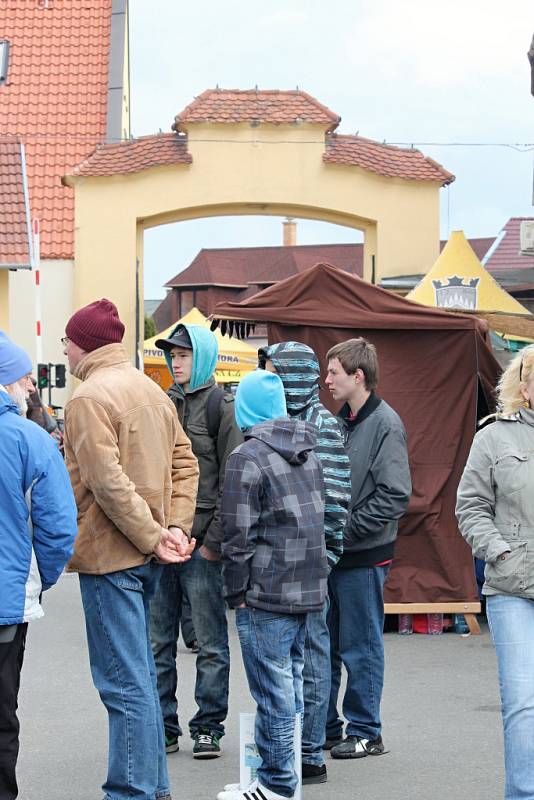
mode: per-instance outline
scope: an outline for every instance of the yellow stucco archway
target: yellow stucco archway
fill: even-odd
[[[379,281],[382,277],[427,272],[439,254],[439,189],[454,177],[417,151],[387,146],[355,136],[339,136],[333,132],[340,118],[303,92],[230,92],[215,90],[202,94],[175,119],[175,133],[151,136],[119,144],[102,146],[63,180],[75,188],[75,308],[104,295],[115,301],[127,327],[125,344],[133,357],[144,327],[136,322],[136,296],[141,298],[138,317],[142,320],[143,230],[158,225],[204,217],[238,215],[277,215],[319,220],[352,227],[364,232],[364,278]]]

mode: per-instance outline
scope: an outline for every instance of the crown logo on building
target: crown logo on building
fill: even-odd
[[[445,278],[443,282],[440,280],[432,280],[435,292],[435,302],[438,307],[466,310],[475,310],[477,307],[477,301],[478,285],[481,278],[466,279],[468,283],[464,283],[464,279],[456,275]]]

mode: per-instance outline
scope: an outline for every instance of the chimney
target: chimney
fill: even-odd
[[[283,223],[283,246],[296,246],[296,223],[294,219],[288,216]]]

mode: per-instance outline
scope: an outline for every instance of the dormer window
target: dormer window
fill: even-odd
[[[0,39],[0,84],[6,82],[7,78],[8,71],[9,51],[9,41]]]

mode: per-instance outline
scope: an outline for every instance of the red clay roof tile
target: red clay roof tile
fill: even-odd
[[[19,136],[25,144],[32,215],[41,220],[41,256],[45,258],[72,258],[74,251],[74,191],[61,185],[61,177],[69,166],[83,160],[106,135],[108,71],[112,0],[50,0],[47,6],[34,0],[17,0],[6,5],[0,17],[0,37],[10,41],[9,62],[7,81],[0,86],[0,102],[4,111],[0,116],[0,134]],[[0,198],[0,216],[4,208]]]
[[[445,185],[454,181],[455,177],[432,159],[423,155],[420,151],[412,148],[406,149],[384,144],[358,136],[332,134],[326,138],[326,150],[323,158],[326,163],[357,167],[388,177],[422,181],[435,181]]]
[[[513,270],[530,269],[534,268],[534,256],[526,256],[520,254],[520,229],[522,220],[533,220],[534,218],[530,217],[513,217],[508,220],[497,239],[495,248],[488,259],[485,263],[486,269],[490,271]]]
[[[19,265],[28,266],[30,262],[28,231],[23,183],[23,173],[21,149],[21,143],[14,138],[9,140],[0,140],[0,265],[9,266]]]
[[[202,249],[188,267],[165,284],[166,287],[181,287],[206,285],[227,286],[245,289],[250,284],[266,285],[305,270],[316,264],[318,260],[327,258],[335,260],[336,265],[350,273],[361,276],[363,272],[363,244],[343,244],[307,245],[235,248]]]
[[[187,130],[188,124],[203,122],[232,124],[257,120],[264,123],[279,124],[293,124],[299,121],[329,125],[329,130],[334,130],[342,119],[307,93],[299,90],[235,90],[213,89],[205,91],[176,116],[173,129],[178,131]]]
[[[164,286],[178,290],[215,287],[227,288],[227,298],[243,300],[257,293],[259,287],[264,287],[293,275],[303,272],[318,263],[327,259],[346,272],[363,277],[363,243],[339,243],[337,244],[226,248],[201,249],[189,266],[167,282]],[[489,237],[467,240],[481,258],[495,239]],[[440,249],[448,242],[441,240]],[[169,318],[163,327],[171,323]]]
[[[86,160],[71,169],[66,179],[70,176],[106,176],[135,173],[156,166],[176,164],[188,164],[192,162],[191,154],[187,150],[187,142],[186,137],[171,133],[142,137],[135,140],[127,141],[116,144],[99,146]]]

